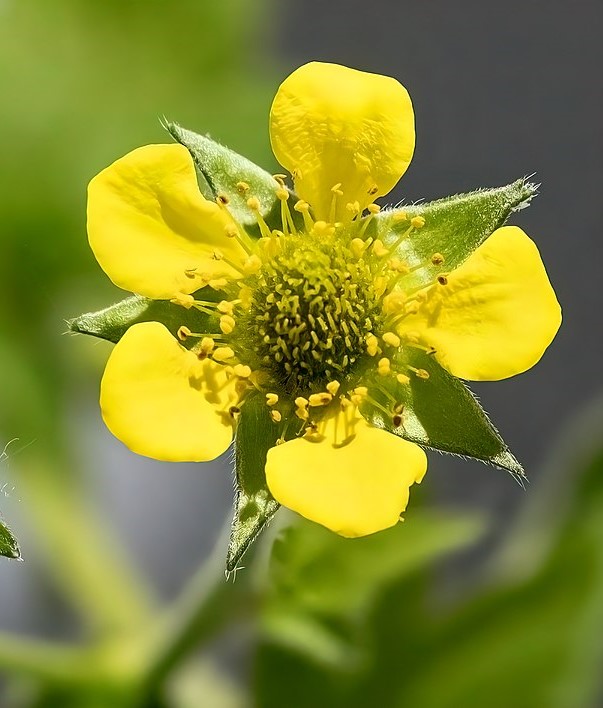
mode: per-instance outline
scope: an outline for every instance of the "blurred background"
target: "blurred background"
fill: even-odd
[[[484,2],[315,0],[147,0],[0,0],[0,451],[8,444],[0,469],[0,513],[20,539],[25,563],[0,561],[0,673],[4,676],[2,706],[172,705],[177,706],[496,706],[572,708],[603,705],[603,689],[598,674],[603,658],[603,420],[601,363],[600,282],[603,169],[602,8],[597,0]],[[66,678],[50,688],[19,654],[35,650],[27,644],[15,648],[8,636],[79,642],[90,636],[127,636],[177,598],[216,543],[225,552],[221,531],[231,512],[232,478],[228,458],[204,466],[159,464],[130,454],[103,426],[97,406],[98,382],[111,345],[65,334],[67,318],[108,305],[124,296],[104,276],[88,248],[85,231],[85,189],[91,176],[137,145],[168,140],[159,122],[162,116],[209,135],[276,172],[268,141],[268,110],[278,83],[294,68],[314,58],[397,77],[411,92],[417,120],[417,149],[411,166],[390,201],[431,199],[484,186],[497,186],[534,173],[542,192],[529,209],[512,218],[536,240],[565,313],[561,332],[538,366],[519,378],[473,387],[532,481],[525,492],[500,470],[433,454],[422,494],[413,498],[404,527],[352,544],[283,514],[237,581],[253,598],[204,653],[204,660],[179,673],[160,698],[140,693],[107,698],[98,687],[74,688]]]

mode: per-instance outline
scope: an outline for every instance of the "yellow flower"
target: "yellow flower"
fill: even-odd
[[[259,199],[243,180],[237,186],[249,215],[256,217],[259,239],[235,216],[225,195],[212,201],[201,195],[191,154],[183,145],[150,145],[131,152],[97,175],[89,186],[88,237],[98,262],[116,285],[149,298],[171,301],[184,315],[176,338],[161,322],[134,323],[116,345],[108,361],[101,388],[101,410],[109,429],[133,451],[162,460],[207,461],[227,450],[254,396],[259,397],[277,443],[266,453],[265,470],[267,486],[276,501],[347,537],[363,536],[396,524],[407,505],[410,485],[420,482],[426,470],[426,455],[420,446],[371,423],[367,409],[378,410],[393,431],[404,430],[404,390],[429,383],[429,366],[416,366],[409,352],[418,352],[455,376],[475,380],[496,380],[523,372],[539,360],[560,326],[561,312],[535,245],[517,226],[499,228],[467,258],[446,271],[446,242],[426,259],[406,262],[403,247],[429,228],[429,217],[414,209],[383,211],[373,202],[390,191],[408,167],[414,151],[414,114],[408,93],[396,80],[329,64],[311,63],[296,70],[279,88],[270,115],[270,137],[276,157],[293,178],[295,197],[278,174],[272,188],[281,205],[278,229],[266,223]],[[200,327],[194,332],[183,324],[185,311],[197,312]]]

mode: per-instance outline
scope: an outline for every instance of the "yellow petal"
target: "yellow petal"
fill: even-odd
[[[370,426],[361,418],[346,426],[343,412],[326,419],[324,434],[318,439],[298,438],[272,448],[267,455],[266,476],[269,489],[277,501],[313,521],[317,522],[346,537],[364,536],[395,525],[408,502],[410,485],[421,480],[427,468],[426,456],[421,448],[381,429]]]
[[[102,380],[100,402],[104,420],[111,432],[133,451],[139,454],[165,461],[206,461],[216,458],[227,449],[232,439],[232,423],[228,412],[229,406],[236,402],[233,385],[227,383],[222,367],[209,360],[200,361],[195,354],[183,348],[161,323],[149,322],[134,325],[125,334],[112,351]]]
[[[270,119],[270,133],[273,150],[280,163],[293,174],[297,194],[312,205],[316,218],[330,221],[343,219],[346,214],[345,204],[357,201],[363,209],[377,197],[388,193],[406,170],[412,158],[415,143],[414,116],[411,100],[405,88],[393,78],[363,72],[338,65],[314,62],[300,67],[287,78],[280,87],[273,102]],[[340,183],[343,196],[338,196],[334,219],[331,218],[332,187]]]
[[[458,268],[447,277],[448,284],[434,287],[417,314],[406,317],[399,329],[399,333],[411,330],[420,334],[423,342],[434,347],[438,362],[455,376],[471,380],[498,380],[524,372],[538,362],[561,325],[561,310],[534,242],[517,226],[499,228]]]
[[[187,276],[186,271],[191,269],[214,278],[236,276],[236,272],[222,261],[214,259],[213,255],[217,250],[234,262],[242,262],[246,255],[235,239],[226,237],[226,228],[233,223],[227,212],[215,203],[204,199],[199,191],[193,161],[186,148],[176,145],[149,145],[136,149],[115,162],[91,180],[88,190],[88,232],[90,245],[100,265],[115,284],[127,290],[153,298],[168,299],[179,293],[192,293],[203,285],[201,278]]]

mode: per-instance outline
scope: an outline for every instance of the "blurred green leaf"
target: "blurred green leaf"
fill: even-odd
[[[406,206],[392,210],[384,210],[375,216],[372,227],[387,246],[391,247],[399,242],[395,249],[395,254],[410,266],[425,262],[426,266],[405,277],[405,286],[432,283],[439,273],[446,273],[460,265],[493,231],[504,224],[512,212],[527,207],[537,191],[537,186],[522,178],[513,183],[499,188],[483,189],[468,193],[455,195],[427,203]],[[403,210],[410,218],[419,215],[425,218],[425,226],[413,231],[412,235],[399,241],[409,226],[409,221],[394,222],[395,215]],[[440,264],[431,264],[431,256],[437,253],[444,255],[444,262]]]
[[[216,319],[193,308],[188,309],[165,300],[154,300],[136,295],[96,312],[83,314],[68,321],[69,330],[74,333],[86,334],[117,343],[125,333],[129,327],[137,323],[153,321],[162,323],[175,337],[180,326],[187,326],[192,332],[209,333],[216,331],[217,323]],[[205,288],[196,292],[195,297],[201,300],[218,301],[223,297],[219,292],[210,288]]]
[[[225,197],[228,202],[228,209],[236,220],[245,227],[248,232],[259,237],[260,233],[255,212],[247,206],[247,200],[252,196],[259,200],[261,215],[271,228],[281,229],[281,203],[276,194],[279,184],[274,177],[251,161],[208,137],[189,131],[174,123],[167,123],[167,129],[174,138],[189,150],[201,176],[200,189],[207,198]],[[299,214],[292,210],[291,217],[300,224]],[[238,185],[243,182],[249,186],[248,190],[242,189]]]
[[[234,571],[240,559],[278,509],[279,505],[271,495],[266,484],[265,467],[267,453],[270,448],[275,446],[281,432],[281,426],[274,423],[271,418],[269,409],[262,393],[256,391],[246,398],[237,427],[235,441],[236,491],[234,515],[227,557],[227,571]]]
[[[519,479],[523,478],[523,469],[506,445],[473,394],[460,380],[446,372],[433,357],[422,351],[410,349],[405,353],[406,363],[428,372],[429,379],[412,376],[409,384],[399,384],[394,377],[380,377],[379,386],[374,388],[373,398],[383,407],[379,407],[370,402],[364,401],[362,412],[372,423],[410,441],[442,451],[473,458],[506,469]],[[392,397],[402,407],[398,420],[385,414],[383,408],[390,409]]]
[[[396,578],[408,577],[429,565],[438,557],[473,542],[480,534],[482,526],[475,518],[420,513],[413,515],[410,521],[374,535],[352,540],[342,538],[318,525],[303,521],[285,531],[274,546],[270,577],[271,589],[263,614],[262,629],[266,639],[299,651],[316,660],[345,669],[353,653],[362,655],[365,648],[355,647],[351,638],[364,624],[371,606]]]
[[[0,520],[0,555],[8,558],[17,559],[21,558],[21,554],[18,542],[8,527]]]

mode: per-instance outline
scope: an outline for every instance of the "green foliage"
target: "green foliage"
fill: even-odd
[[[603,449],[588,442],[589,452],[583,448],[584,429],[601,432],[603,408],[600,402],[590,422],[583,420],[578,431],[551,455],[553,462],[539,485],[531,487],[532,497],[504,546],[487,562],[480,581],[473,576],[454,602],[435,603],[429,589],[437,578],[426,571],[437,556],[432,545],[411,573],[402,560],[427,533],[444,542],[451,532],[437,517],[426,523],[412,516],[389,552],[383,534],[368,540],[375,545],[365,558],[348,551],[346,543],[301,528],[283,541],[272,569],[274,588],[264,613],[264,636],[257,655],[256,670],[257,705],[270,708],[285,704],[293,708],[327,705],[331,708],[363,708],[369,704],[385,708],[484,708],[566,708],[598,706],[603,686],[600,673],[603,656]],[[348,598],[372,582],[377,589],[364,606]]]
[[[220,197],[228,199],[228,209],[233,216],[249,233],[259,238],[260,234],[255,213],[247,205],[248,197],[254,197],[258,199],[262,216],[271,228],[281,228],[281,204],[276,195],[279,184],[274,177],[248,159],[221,145],[210,138],[185,129],[174,123],[168,123],[166,127],[175,140],[184,145],[190,151],[198,171],[200,188],[206,198],[213,199]],[[292,216],[299,225],[300,215],[293,211]],[[248,190],[240,188],[242,182],[249,186]]]
[[[8,558],[19,559],[21,556],[19,545],[9,528],[0,520],[0,555]]]
[[[227,557],[227,570],[231,571],[235,569],[241,557],[279,508],[279,504],[274,500],[267,487],[265,475],[265,464],[268,450],[275,445],[281,433],[281,427],[272,421],[263,395],[258,391],[249,395],[245,402],[236,431],[235,446],[236,492],[234,515]]]
[[[405,278],[405,285],[423,285],[433,282],[440,273],[446,273],[460,265],[494,230],[502,226],[513,212],[526,207],[537,192],[537,186],[522,178],[506,186],[489,189],[481,189],[470,193],[455,195],[434,201],[380,212],[373,220],[372,232],[377,233],[387,247],[395,245],[409,226],[409,221],[394,222],[395,214],[405,211],[409,219],[420,214],[425,220],[425,226],[412,232],[412,237],[403,239],[396,248],[396,255],[411,266],[417,263],[430,262],[431,256],[437,253],[444,255],[443,264],[432,264]]]
[[[364,401],[362,412],[372,423],[415,443],[442,451],[473,458],[506,469],[519,479],[523,476],[523,469],[506,445],[473,394],[461,381],[444,370],[433,357],[420,350],[410,350],[406,356],[407,363],[418,369],[424,369],[429,375],[428,379],[412,376],[409,384],[399,384],[393,376],[379,382],[382,392],[374,392],[375,400],[383,406],[379,407],[370,401]],[[401,409],[399,421],[384,413],[383,407],[388,408],[388,402],[385,392],[400,404]]]
[[[217,325],[210,316],[195,309],[187,309],[166,300],[155,300],[135,295],[97,312],[83,314],[68,321],[68,327],[71,332],[85,334],[117,343],[125,333],[129,327],[137,323],[153,321],[162,323],[175,336],[182,325],[195,332],[212,332]],[[219,301],[220,293],[210,288],[205,288],[196,292],[195,297],[201,300]]]

